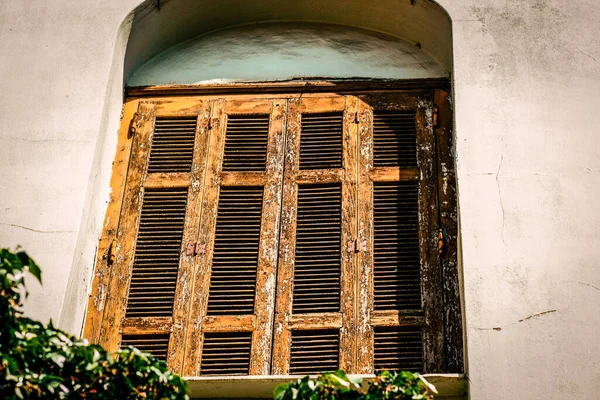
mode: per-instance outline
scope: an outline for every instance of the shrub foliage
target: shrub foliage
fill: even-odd
[[[351,379],[342,371],[321,374],[316,379],[307,376],[291,383],[279,385],[275,390],[274,394],[275,400],[394,400],[414,399],[429,400],[433,399],[432,392],[437,393],[435,387],[425,380],[420,374],[403,371],[399,373],[385,370],[378,373],[374,379],[368,382],[365,388],[360,379]]]
[[[169,371],[165,362],[154,359],[151,355],[130,347],[111,354],[98,345],[90,345],[86,340],[76,338],[54,327],[51,322],[47,325],[23,316],[20,310],[22,295],[26,295],[24,276],[28,271],[41,282],[41,271],[34,261],[24,252],[14,253],[5,248],[0,250],[0,398],[39,399],[64,399],[83,398],[106,399],[187,399],[187,384],[181,377]]]

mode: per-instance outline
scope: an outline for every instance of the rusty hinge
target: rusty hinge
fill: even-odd
[[[107,264],[108,266],[112,266],[116,260],[116,239],[113,239],[110,244],[108,249],[106,258],[107,260]]]
[[[190,242],[186,247],[186,255],[188,256],[192,256],[206,253],[206,245],[198,242]]]
[[[128,139],[130,139],[137,131],[141,129],[142,123],[142,114],[136,111],[133,115],[129,128],[128,133]]]
[[[436,128],[438,127],[438,107],[439,106],[435,105],[433,107],[433,127]]]
[[[439,228],[437,237],[438,241],[438,251],[440,256],[445,252],[447,241],[447,234],[445,228]]]
[[[348,252],[353,253],[357,253],[361,252],[366,253],[367,251],[367,241],[365,240],[360,241],[359,239],[354,239],[356,240],[350,241],[348,243]]]

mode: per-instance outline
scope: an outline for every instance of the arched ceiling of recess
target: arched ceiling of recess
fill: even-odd
[[[416,47],[423,55],[424,60],[429,57],[438,62],[447,76],[452,69],[452,50],[451,21],[445,10],[431,0],[229,0],[160,0],[160,10],[156,6],[156,0],[143,2],[135,12],[125,60],[125,79],[127,83],[137,70],[161,53],[168,54],[168,49],[184,43],[200,36],[217,35],[217,31],[232,27],[260,22],[309,22],[342,25],[381,33],[399,38]]]

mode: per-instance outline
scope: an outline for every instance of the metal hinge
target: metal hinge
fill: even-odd
[[[116,260],[116,239],[113,239],[110,244],[107,253],[106,257],[108,266],[112,266]]]
[[[198,242],[190,242],[186,247],[186,255],[188,256],[192,256],[206,253],[206,245]]]
[[[128,132],[128,139],[130,139],[137,131],[141,129],[142,125],[142,114],[136,111],[133,115]]]
[[[357,253],[361,252],[366,253],[367,251],[367,241],[365,240],[359,241],[361,240],[356,239],[348,242],[348,252],[353,253]]]
[[[438,247],[439,255],[441,256],[444,252],[446,248],[447,240],[447,236],[446,232],[444,228],[439,228],[437,237],[438,239]]]
[[[435,105],[433,107],[433,127],[436,128],[438,127],[438,107],[439,106]]]

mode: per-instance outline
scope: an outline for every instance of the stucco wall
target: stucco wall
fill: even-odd
[[[600,390],[600,311],[599,225],[600,213],[596,198],[600,187],[600,145],[597,138],[596,117],[600,82],[600,4],[594,0],[440,0],[452,19],[453,56],[442,56],[441,64],[454,61],[454,93],[468,369],[472,399],[483,399],[596,397]],[[25,310],[35,318],[51,318],[75,333],[80,331],[94,257],[94,244],[100,234],[118,123],[125,45],[128,35],[127,16],[139,0],[26,2],[21,0],[5,0],[0,3],[0,227],[0,246],[23,245],[44,268],[44,288],[33,285]],[[320,11],[339,24],[345,17],[349,25],[390,32],[408,12],[410,1],[345,2],[364,11],[364,19],[349,17],[348,5],[335,15],[333,0],[293,2],[299,7]],[[132,58],[125,71],[134,71],[135,60],[148,59],[177,39],[176,35],[155,45],[140,45],[131,52],[146,55]],[[231,22],[230,8],[220,17],[216,5],[210,15],[212,24]],[[250,20],[255,1],[236,9]],[[385,15],[385,7],[399,7],[383,22],[372,15]],[[434,55],[441,43],[422,41]],[[179,0],[162,1],[165,12]],[[157,11],[147,7],[144,12],[157,19]],[[411,20],[401,28],[411,32]],[[426,8],[430,0],[416,0]]]

